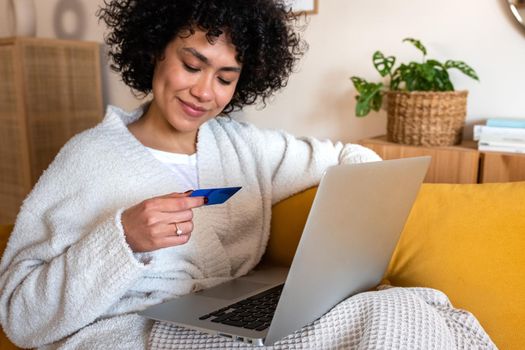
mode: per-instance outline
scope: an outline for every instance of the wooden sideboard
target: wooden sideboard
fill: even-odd
[[[428,147],[404,145],[390,142],[386,140],[386,136],[378,136],[357,142],[375,151],[384,159],[391,159],[431,155],[432,161],[424,182],[439,183],[483,183],[494,182],[525,181],[525,155],[521,154],[490,152],[479,152],[474,141],[466,141],[457,146],[437,147]]]
[[[525,154],[498,153],[496,152],[482,152],[480,162],[480,182],[496,182],[519,181],[525,181]]]

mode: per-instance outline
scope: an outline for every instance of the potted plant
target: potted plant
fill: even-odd
[[[426,59],[427,51],[425,47],[418,39],[406,38],[402,42],[408,42],[414,45],[423,55],[421,62],[400,63],[394,70],[396,58],[392,56],[385,57],[382,52],[376,51],[373,55],[373,65],[382,77],[389,77],[388,87],[381,82],[374,84],[356,76],[350,77],[357,92],[356,116],[361,117],[365,116],[372,110],[378,111],[383,103],[383,96],[387,97],[387,139],[393,142],[412,145],[440,146],[457,144],[461,142],[463,126],[466,115],[466,104],[468,91],[455,91],[448,73],[448,69],[456,69],[476,80],[480,80],[472,68],[462,61],[447,60],[444,64],[434,59]]]

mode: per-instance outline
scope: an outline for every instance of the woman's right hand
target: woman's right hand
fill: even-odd
[[[145,252],[187,243],[191,235],[193,228],[193,214],[192,209],[201,206],[205,203],[205,197],[189,197],[191,191],[184,193],[172,193],[167,195],[151,198],[125,210],[121,215],[121,219],[127,243],[134,252]]]

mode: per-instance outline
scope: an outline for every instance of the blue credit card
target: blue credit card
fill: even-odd
[[[225,187],[223,188],[219,188],[199,189],[195,190],[191,193],[190,197],[194,197],[203,196],[208,198],[208,201],[206,205],[210,205],[221,204],[228,200],[232,196],[243,187]]]

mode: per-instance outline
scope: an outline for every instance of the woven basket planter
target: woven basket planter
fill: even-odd
[[[424,146],[449,146],[461,143],[463,128],[466,116],[466,107],[468,91],[426,92],[411,92],[389,91],[387,95],[387,140],[402,144]]]

